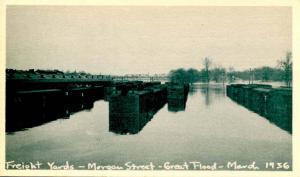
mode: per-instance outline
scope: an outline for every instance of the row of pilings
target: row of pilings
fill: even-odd
[[[258,114],[266,118],[271,122],[275,124],[282,129],[292,133],[292,89],[283,87],[278,88],[274,88],[270,85],[256,84],[232,84],[226,86],[226,92],[227,96],[237,103]]]
[[[151,120],[155,113],[160,109],[168,102],[168,98],[172,98],[171,108],[178,111],[185,107],[185,102],[187,98],[188,85],[184,84],[176,84],[172,83],[162,84],[159,82],[147,82],[137,81],[109,82],[105,81],[101,82],[77,82],[73,81],[55,82],[51,82],[38,80],[26,81],[14,81],[8,80],[6,87],[6,132],[12,132],[36,126],[61,118],[69,118],[70,115],[79,111],[93,108],[93,104],[96,100],[103,99],[109,102],[109,131],[121,134],[127,133],[134,134],[138,132],[145,126],[147,122]],[[169,91],[175,89],[179,90],[181,89],[185,91],[173,92]],[[177,98],[177,104],[173,103]],[[184,97],[184,102],[181,101]]]

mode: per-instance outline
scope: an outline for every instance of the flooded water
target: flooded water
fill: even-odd
[[[79,165],[87,168],[88,163],[97,163],[97,165],[115,165],[124,166],[128,161],[138,165],[146,165],[151,162],[156,166],[154,170],[167,169],[162,166],[167,162],[178,165],[195,161],[205,165],[219,164],[218,170],[232,170],[234,167],[226,168],[229,161],[244,165],[255,163],[261,170],[276,170],[270,167],[266,168],[266,162],[283,163],[290,165],[287,170],[291,170],[292,164],[292,135],[279,128],[264,118],[235,103],[225,95],[225,88],[221,85],[213,85],[209,87],[201,85],[194,85],[190,90],[186,105],[175,111],[165,104],[137,134],[117,134],[109,131],[109,103],[102,100],[95,102],[92,109],[81,111],[71,115],[69,119],[59,119],[36,127],[6,135],[6,161],[24,162],[26,163],[39,161],[44,164],[48,162],[54,162],[59,165],[69,164],[73,164],[75,169],[80,169]],[[193,170],[191,164],[188,170]],[[284,170],[282,167],[277,170]]]

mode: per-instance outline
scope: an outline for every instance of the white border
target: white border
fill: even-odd
[[[0,21],[1,25],[0,36],[0,53],[1,58],[0,66],[2,69],[0,73],[1,80],[0,89],[0,97],[1,101],[0,106],[1,111],[0,128],[0,176],[154,176],[172,176],[176,177],[197,176],[206,176],[204,177],[215,176],[229,177],[232,176],[252,176],[256,177],[260,176],[269,177],[276,177],[280,176],[287,177],[300,177],[299,169],[300,165],[299,160],[300,155],[299,153],[300,147],[299,142],[299,128],[300,122],[298,119],[300,106],[299,102],[300,94],[299,96],[300,85],[299,81],[300,69],[300,64],[298,64],[300,56],[300,32],[299,28],[300,16],[300,1],[296,0],[239,0],[241,1],[233,0],[162,0],[144,0],[146,1],[138,0],[71,0],[7,0],[5,1],[0,1],[0,11],[1,17]],[[289,172],[283,172],[253,171],[249,172],[241,171],[177,171],[99,171],[77,170],[70,171],[58,170],[57,171],[41,170],[27,171],[29,170],[4,170],[5,154],[5,125],[4,123],[5,119],[4,115],[5,97],[4,91],[5,79],[5,43],[6,17],[5,11],[7,5],[94,5],[101,6],[106,5],[115,6],[119,5],[142,6],[162,6],[166,5],[177,6],[245,6],[289,6],[293,7],[293,60],[294,64],[293,69],[293,133],[293,171]]]

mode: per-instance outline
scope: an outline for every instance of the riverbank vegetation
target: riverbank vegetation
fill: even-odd
[[[205,57],[202,62],[203,67],[200,71],[194,68],[187,69],[181,68],[169,71],[169,77],[171,81],[176,82],[194,83],[197,82],[204,82],[208,83],[212,81],[219,83],[224,83],[226,82],[231,83],[240,80],[247,81],[251,83],[255,80],[266,82],[273,81],[278,81],[285,82],[288,87],[290,87],[292,82],[292,53],[288,52],[285,58],[278,61],[278,66],[274,67],[264,66],[256,68],[250,68],[247,70],[237,71],[232,67],[226,68],[215,64],[211,58]]]

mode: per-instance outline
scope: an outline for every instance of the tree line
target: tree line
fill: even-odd
[[[292,78],[292,52],[287,52],[285,59],[278,60],[278,67],[273,67],[265,66],[241,71],[237,71],[232,67],[226,68],[219,65],[213,65],[212,59],[205,57],[202,61],[203,68],[200,70],[193,68],[187,69],[181,68],[174,70],[169,71],[169,77],[172,82],[188,83],[203,82],[208,83],[212,81],[219,83],[223,83],[227,82],[231,83],[241,79],[242,80],[252,82],[255,80],[266,81],[264,82],[273,81],[281,81],[285,82],[287,86],[291,86]]]

